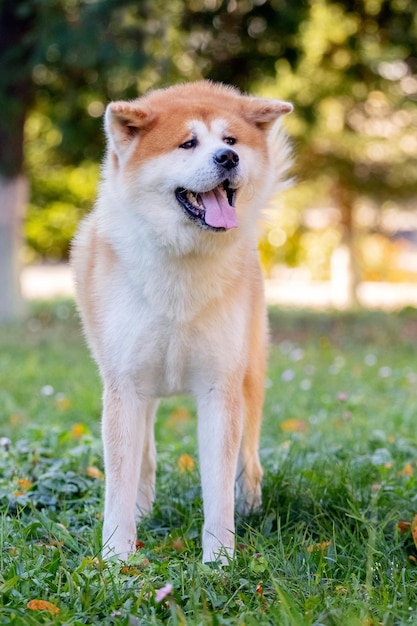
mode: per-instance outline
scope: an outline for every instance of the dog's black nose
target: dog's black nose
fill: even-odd
[[[220,149],[215,153],[214,158],[215,162],[220,165],[227,170],[230,170],[238,165],[239,161],[239,157],[237,153],[230,149]]]

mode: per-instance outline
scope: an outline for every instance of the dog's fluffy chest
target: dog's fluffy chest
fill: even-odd
[[[219,360],[224,361],[227,370],[227,360],[233,361],[241,350],[241,324],[245,323],[246,315],[244,309],[231,316],[231,309],[236,308],[231,303],[243,278],[236,270],[236,266],[232,269],[215,259],[172,259],[170,263],[156,263],[148,251],[145,258],[141,260],[141,254],[136,254],[136,262],[125,257],[121,258],[109,279],[112,285],[111,294],[107,302],[108,309],[106,334],[111,346],[108,355],[109,362],[118,361],[118,368],[127,371],[135,371],[143,393],[152,397],[168,396],[173,394],[194,392],[197,386],[210,384],[205,373],[211,370]]]

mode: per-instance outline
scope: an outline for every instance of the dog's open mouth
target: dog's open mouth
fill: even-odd
[[[198,223],[201,227],[209,230],[224,231],[238,226],[235,207],[236,190],[230,187],[230,181],[226,180],[221,184],[208,192],[196,192],[183,188],[177,188],[175,191],[176,198],[190,219]]]

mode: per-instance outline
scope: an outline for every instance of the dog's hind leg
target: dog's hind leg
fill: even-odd
[[[257,302],[259,309],[254,316],[251,331],[249,361],[243,384],[243,391],[245,406],[245,411],[243,428],[236,479],[236,507],[239,513],[245,515],[261,506],[261,482],[263,473],[259,457],[259,446],[264,396],[267,345],[266,336],[266,316],[261,308],[262,304],[262,295]]]
[[[244,423],[236,479],[236,508],[240,514],[246,515],[252,510],[258,509],[261,505],[261,482],[263,473],[259,457],[259,444],[262,414],[263,380],[258,380],[247,375],[244,386],[245,406]]]
[[[150,412],[150,402],[137,392],[134,381],[129,379],[109,381],[104,380],[102,431],[106,479],[103,536],[103,558],[110,558],[115,555],[121,560],[126,560],[127,556],[135,551],[136,543],[136,527],[135,516],[140,472],[145,445],[145,437],[147,418]]]
[[[146,425],[145,438],[140,471],[136,503],[136,513],[135,517],[137,522],[146,514],[150,513],[154,501],[155,491],[156,457],[156,451],[154,435],[154,425],[156,413],[158,406],[158,401],[154,401],[149,403],[146,415]]]

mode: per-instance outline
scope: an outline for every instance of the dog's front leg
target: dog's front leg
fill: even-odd
[[[226,390],[214,387],[202,398],[198,398],[198,429],[200,464],[204,511],[204,520],[202,540],[203,546],[203,562],[221,561],[224,565],[234,553],[234,487],[240,441],[242,432],[243,410],[240,385],[234,385]]]
[[[135,515],[140,471],[144,447],[144,439],[148,409],[148,402],[140,397],[132,382],[114,382],[104,386],[102,430],[106,479],[103,536],[103,558],[115,556],[121,560],[126,560],[127,556],[135,551],[136,535]]]

